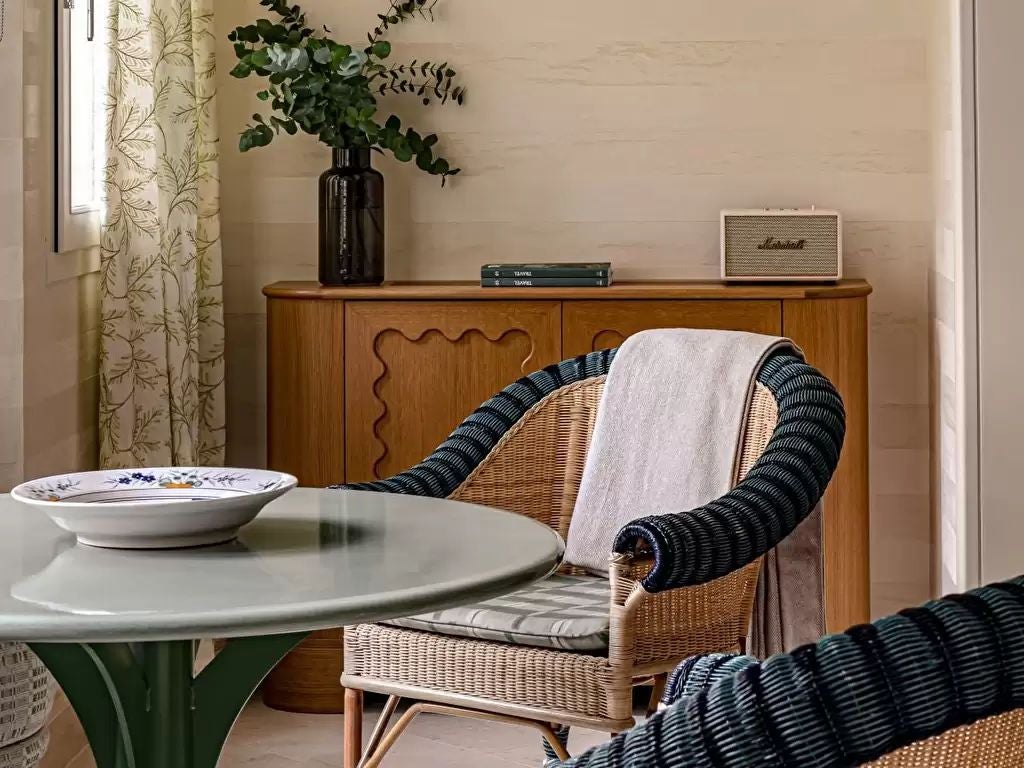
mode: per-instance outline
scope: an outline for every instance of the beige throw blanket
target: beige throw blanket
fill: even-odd
[[[619,350],[607,378],[567,539],[566,561],[593,572],[606,573],[614,537],[625,524],[641,516],[694,509],[721,496],[735,485],[746,414],[757,370],[770,352],[793,343],[781,338],[742,332],[681,329],[661,329],[642,332],[627,339]]]

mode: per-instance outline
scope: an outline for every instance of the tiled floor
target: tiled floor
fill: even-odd
[[[383,762],[382,768],[483,768],[490,766],[497,768],[537,768],[541,762],[540,738],[534,731],[504,725],[421,714]],[[341,764],[342,736],[342,716],[288,714],[268,709],[256,699],[247,709],[236,725],[218,768],[338,768]],[[570,750],[575,754],[606,739],[608,735],[577,729],[572,732]],[[380,709],[380,703],[370,701],[368,705],[365,732],[367,736]]]

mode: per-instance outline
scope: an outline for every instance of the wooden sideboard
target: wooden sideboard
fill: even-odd
[[[397,283],[374,287],[324,287],[312,282],[280,282],[264,288],[268,301],[268,459],[270,467],[295,474],[303,486],[317,486],[382,478],[405,469],[428,455],[465,416],[490,396],[524,374],[572,356],[617,345],[634,332],[659,326],[742,330],[788,336],[803,348],[808,360],[826,374],[840,390],[847,408],[847,433],[842,459],[824,500],[824,567],[827,629],[834,632],[869,619],[868,513],[867,282],[849,280],[830,285],[725,284],[714,282],[626,282],[607,288],[496,289],[469,283]],[[270,677],[264,696],[271,705],[307,711],[340,711],[340,634],[319,634],[289,657]]]

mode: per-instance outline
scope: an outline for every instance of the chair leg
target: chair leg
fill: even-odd
[[[549,748],[555,757],[560,761],[570,760],[570,756],[567,750],[568,726],[551,725],[541,722],[518,717],[478,711],[464,708],[427,702],[416,702],[409,707],[392,727],[378,734],[376,729],[371,741],[375,738],[379,739],[373,750],[367,750],[361,763],[353,764],[352,768],[378,768],[381,762],[402,734],[421,712],[531,727],[540,731],[547,745],[545,751]],[[391,697],[385,708],[385,712],[389,718],[394,711],[391,700],[394,699],[394,706],[398,705],[398,697]],[[346,719],[348,712],[348,703],[346,699]],[[346,761],[345,768],[350,768]]]
[[[543,740],[542,744],[545,757],[545,765],[551,763],[568,759],[568,740],[571,727],[554,723],[550,725],[548,732],[542,731]]]
[[[343,762],[344,768],[358,768],[362,755],[362,735],[364,700],[363,691],[348,687],[345,692],[344,713],[344,729]]]
[[[657,711],[661,699],[664,694],[667,682],[668,674],[665,673],[655,675],[650,699],[646,713],[648,717]]]
[[[397,740],[413,721],[424,709],[424,703],[418,702],[408,708],[394,725],[381,738],[379,744],[372,752],[368,751],[360,768],[377,768],[389,750],[393,747]]]
[[[362,759],[360,760],[358,768],[364,768],[367,761],[376,752],[392,718],[401,700],[399,696],[392,695],[388,697],[387,701],[377,721],[366,746],[362,753]]]

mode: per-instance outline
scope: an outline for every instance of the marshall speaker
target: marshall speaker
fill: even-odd
[[[812,209],[773,209],[727,210],[721,213],[722,278],[729,281],[836,281],[842,277],[842,231],[841,216],[837,211]]]

